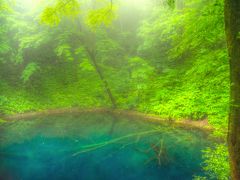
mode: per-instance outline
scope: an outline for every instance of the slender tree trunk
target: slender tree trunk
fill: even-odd
[[[102,72],[99,66],[96,61],[96,57],[95,53],[88,50],[88,53],[92,62],[93,66],[94,66],[97,73],[102,82],[106,92],[111,102],[112,106],[112,108],[116,108],[117,107],[116,104],[115,98],[113,96],[110,88],[109,87],[108,83],[104,77]]]
[[[89,58],[89,59],[94,67],[103,85],[104,89],[106,92],[112,105],[112,108],[116,108],[117,106],[116,101],[113,95],[108,83],[103,74],[96,60],[96,38],[94,33],[88,31],[84,31],[84,29],[81,25],[81,21],[79,20],[78,20],[76,25],[78,29],[81,29],[81,32],[84,32],[84,36],[77,34],[73,37],[77,37],[84,46],[86,51],[87,51]]]
[[[228,140],[228,144],[230,156],[230,161],[232,177],[235,180],[240,180],[240,0],[225,0],[225,22],[227,41],[229,54],[230,72],[231,89],[230,98],[230,108],[229,119]]]

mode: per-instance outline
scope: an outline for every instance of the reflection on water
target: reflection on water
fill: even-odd
[[[106,180],[111,179],[117,180],[138,179],[146,179],[150,180],[161,179],[174,179],[182,180],[192,179],[193,175],[201,175],[202,150],[212,144],[207,139],[207,135],[195,130],[185,130],[168,126],[170,125],[155,124],[140,120],[136,118],[117,117],[109,114],[99,113],[92,114],[86,113],[81,115],[71,114],[56,116],[44,117],[7,123],[0,127],[0,179],[21,179],[25,180],[40,179],[81,179],[85,180],[92,179]]]

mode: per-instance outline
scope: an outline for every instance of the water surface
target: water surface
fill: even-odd
[[[42,117],[6,123],[0,126],[0,179],[27,180],[57,179],[82,180],[124,180],[155,180],[159,179],[166,180],[186,180],[191,179],[195,175],[200,175],[203,173],[201,167],[202,159],[201,157],[203,149],[211,145],[205,133],[195,130],[186,130],[168,125],[152,123],[135,118],[122,117],[105,113],[84,113],[80,114],[67,114],[63,115]]]

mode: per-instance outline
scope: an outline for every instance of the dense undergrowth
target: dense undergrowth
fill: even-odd
[[[129,14],[123,14],[124,8],[119,10],[119,17],[110,29],[100,28],[92,32],[80,19],[77,23],[64,20],[56,27],[50,28],[43,24],[36,23],[39,15],[38,11],[26,13],[23,7],[18,6],[1,14],[1,43],[0,47],[1,59],[1,98],[0,105],[2,113],[8,114],[53,108],[68,107],[107,107],[111,105],[103,85],[89,59],[89,55],[87,51],[89,44],[94,44],[94,51],[98,52],[96,58],[117,103],[118,108],[138,110],[149,113],[154,113],[166,118],[177,119],[190,119],[195,120],[208,119],[209,123],[217,127],[226,127],[226,119],[228,112],[229,80],[227,56],[225,44],[223,14],[223,2],[219,0],[211,1],[191,1],[174,9],[163,6],[152,8],[150,14],[138,15],[139,9],[134,9],[132,18],[127,18]],[[14,37],[9,39],[3,39],[10,34]],[[80,40],[86,35],[91,39]],[[82,32],[77,31],[82,26]]]

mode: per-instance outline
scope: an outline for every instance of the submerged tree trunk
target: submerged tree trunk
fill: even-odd
[[[108,96],[110,101],[111,101],[112,107],[112,108],[116,108],[116,103],[115,99],[112,94],[111,89],[109,87],[108,83],[104,77],[102,72],[99,66],[96,61],[96,57],[95,52],[90,52],[92,51],[88,50],[88,53],[90,57],[90,61],[91,60],[93,65],[103,84],[105,90]]]
[[[227,41],[229,54],[230,72],[231,87],[230,102],[229,124],[228,137],[228,144],[230,156],[230,161],[232,176],[233,180],[240,180],[240,0],[225,0],[225,22]]]

